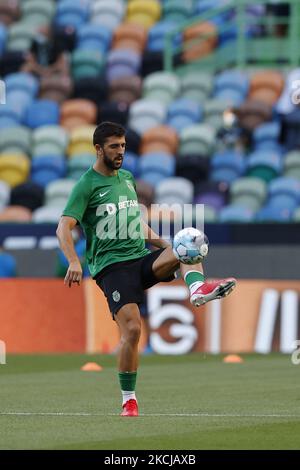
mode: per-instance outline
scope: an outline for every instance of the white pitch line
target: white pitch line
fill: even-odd
[[[207,417],[244,418],[295,418],[300,419],[300,415],[290,414],[239,414],[205,413],[140,413],[139,417]],[[72,416],[76,417],[111,416],[121,416],[117,413],[99,413],[77,412],[70,413],[66,412],[16,412],[12,411],[10,412],[0,412],[0,416]]]

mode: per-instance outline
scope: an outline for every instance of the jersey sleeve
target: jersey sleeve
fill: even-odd
[[[81,222],[87,207],[90,195],[90,188],[85,184],[84,180],[79,180],[77,184],[74,187],[70,195],[66,206],[62,214],[63,216],[67,216],[75,218],[80,224]]]

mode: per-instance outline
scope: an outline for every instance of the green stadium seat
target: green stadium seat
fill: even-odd
[[[69,179],[59,179],[48,184],[48,185],[45,189],[45,205],[49,207],[58,207],[62,209],[64,208],[67,202],[69,196],[73,188],[76,183],[76,181]]]
[[[292,151],[287,154],[286,155],[284,161],[284,176],[298,178],[296,179],[300,179],[300,151],[296,150]]]
[[[207,100],[204,106],[204,122],[210,125],[218,131],[220,129],[224,126],[224,122],[223,113],[230,107],[228,101],[224,100],[217,99]]]
[[[196,71],[185,74],[181,78],[181,97],[190,99],[195,101],[199,103],[199,104],[204,103],[211,94],[213,89],[213,76],[210,74]]]
[[[88,154],[84,155],[79,154],[68,160],[67,167],[68,168],[67,172],[68,178],[70,178],[74,180],[78,180],[82,175],[85,172],[94,164],[96,160],[95,155]]]
[[[55,3],[51,0],[42,0],[44,1],[36,0],[29,0],[23,1],[21,3],[22,21],[35,26],[40,26],[50,24],[54,15],[56,7]]]
[[[266,182],[261,179],[252,177],[243,177],[239,178],[232,183],[230,187],[230,195],[231,203],[234,205],[245,207],[249,209],[254,212],[257,212],[263,205],[266,199],[267,195],[267,186]]]
[[[170,104],[178,95],[180,90],[180,82],[176,75],[172,73],[166,72],[156,72],[149,75],[144,79],[143,86],[143,98],[159,101],[166,104]]]
[[[1,129],[0,132],[0,153],[4,153],[13,154],[18,153],[30,155],[31,151],[31,132],[28,128],[23,126],[18,127]]]
[[[215,129],[210,126],[206,124],[197,124],[190,126],[183,129],[180,135],[179,156],[190,155],[200,155],[209,157],[214,150],[215,142]]]
[[[33,28],[32,24],[23,22],[19,22],[13,24],[9,29],[8,39],[7,46],[7,50],[15,50],[24,51],[29,49],[36,33],[35,28]]]
[[[95,76],[100,75],[103,69],[105,61],[101,53],[95,50],[91,50],[77,49],[72,54],[72,75],[75,80],[78,80],[85,77],[91,77]]]
[[[64,155],[65,153],[68,142],[68,134],[62,127],[54,125],[44,126],[39,127],[33,131],[32,136],[33,142],[32,156],[49,155]]]

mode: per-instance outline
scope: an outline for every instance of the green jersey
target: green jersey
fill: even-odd
[[[87,242],[86,255],[90,273],[94,277],[104,268],[109,265],[118,262],[140,258],[150,252],[145,246],[144,234],[141,225],[141,217],[135,187],[134,179],[130,172],[120,169],[116,176],[104,176],[97,172],[92,167],[84,173],[73,189],[62,215],[75,218],[81,225],[84,231]]]

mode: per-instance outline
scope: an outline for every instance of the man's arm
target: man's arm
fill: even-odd
[[[69,288],[74,283],[80,284],[82,277],[82,269],[81,264],[75,250],[74,245],[72,234],[72,229],[76,226],[77,222],[75,218],[66,216],[62,216],[59,222],[56,232],[59,242],[60,247],[69,262],[69,266],[64,281],[65,284],[69,283]]]
[[[165,240],[159,237],[159,235],[154,232],[146,223],[142,220],[143,227],[145,240],[149,243],[156,247],[161,248],[166,248],[170,246],[170,244]]]

